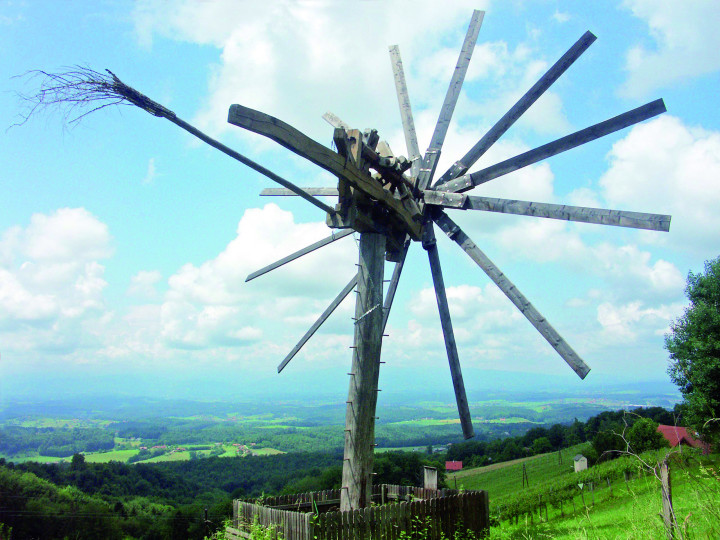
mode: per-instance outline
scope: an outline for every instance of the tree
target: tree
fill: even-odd
[[[670,354],[670,364],[668,371],[672,381],[678,386],[684,398],[686,416],[685,421],[699,432],[706,441],[720,441],[720,421],[714,420],[720,416],[720,256],[714,260],[706,261],[704,273],[697,274],[689,273],[685,292],[690,302],[682,317],[672,324],[670,333],[665,336],[665,346]]]
[[[535,455],[552,451],[553,449],[552,445],[550,441],[547,437],[539,437],[532,442],[531,449],[533,454]]]
[[[667,440],[663,437],[661,433],[657,431],[658,423],[648,418],[641,418],[634,423],[630,428],[627,433],[626,439],[631,449],[634,453],[639,454],[648,450],[654,450],[668,446]]]

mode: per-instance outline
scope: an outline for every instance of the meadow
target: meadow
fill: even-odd
[[[574,539],[654,539],[666,537],[662,516],[661,484],[652,471],[639,467],[640,460],[630,456],[597,465],[581,473],[573,473],[572,456],[583,450],[583,444],[563,450],[562,463],[555,452],[480,468],[469,469],[448,475],[448,482],[453,488],[456,481],[459,489],[484,489],[489,492],[491,513],[496,521],[490,535],[493,540],[541,538]],[[674,454],[671,460],[672,496],[677,525],[675,538],[720,538],[720,459],[719,455],[701,456],[686,448],[683,454]],[[670,449],[642,454],[640,458],[651,464],[657,464]],[[530,484],[523,482],[523,464]],[[564,497],[552,496],[564,488]],[[624,470],[630,473],[626,481]]]

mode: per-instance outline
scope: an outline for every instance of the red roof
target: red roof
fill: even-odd
[[[669,443],[672,448],[680,444],[684,444],[696,448],[701,448],[706,453],[710,451],[710,446],[701,440],[690,435],[687,428],[683,427],[666,425],[659,425],[657,429]]]
[[[446,461],[445,467],[446,466],[446,471],[458,471],[462,469],[462,461]]]

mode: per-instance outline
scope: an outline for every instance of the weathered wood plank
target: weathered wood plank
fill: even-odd
[[[303,187],[302,189],[306,192],[314,196],[330,196],[337,197],[339,193],[337,187]],[[260,192],[260,196],[297,196],[298,194],[286,188],[265,188]]]
[[[554,141],[471,174],[466,174],[439,186],[438,190],[458,193],[466,191],[476,186],[571,149],[655,116],[666,111],[662,98]]]
[[[269,138],[324,169],[344,179],[352,185],[392,210],[405,226],[409,234],[419,238],[421,225],[417,221],[421,215],[420,210],[411,198],[397,199],[378,182],[374,180],[366,173],[356,167],[352,161],[316,142],[285,122],[264,113],[239,105],[231,105],[228,122]],[[335,214],[334,210],[329,214]]]
[[[351,230],[344,230],[346,231],[334,232],[328,237],[299,250],[267,266],[248,275],[245,282],[247,282],[297,259],[300,257],[345,237],[355,232]]]
[[[426,226],[426,234],[423,240],[423,247],[427,249],[440,318],[450,369],[463,435],[467,439],[472,438],[474,434],[461,368],[450,315],[438,251],[432,224]]]
[[[345,123],[345,122],[332,112],[328,111],[322,115],[322,118],[332,126],[336,128],[341,128],[347,130],[351,129],[349,125]]]
[[[356,286],[358,282],[358,277],[356,274],[348,283],[303,336],[278,366],[278,373],[280,373],[305,344],[334,311],[339,305]]]
[[[372,471],[374,443],[375,412],[377,401],[379,367],[382,340],[384,255],[386,241],[383,235],[372,233],[363,233],[360,238],[354,342],[355,346],[352,363],[347,404],[343,470],[342,477],[341,510],[345,511],[370,506],[372,499]]]
[[[445,213],[441,212],[435,219],[435,223],[470,256],[540,333],[581,379],[584,379],[590,370],[588,366],[515,286],[499,269]]]
[[[401,119],[405,138],[408,157],[412,163],[411,173],[414,179],[417,176],[422,158],[419,149],[407,86],[404,74],[403,66],[398,45],[394,45],[389,48],[390,55]]]
[[[418,176],[417,186],[422,190],[427,189],[432,179],[455,107],[461,91],[462,86],[484,17],[485,11],[474,10],[451,81],[449,86],[427,151],[424,158],[422,167]]]
[[[440,177],[433,187],[436,187],[459,176],[464,175],[471,166],[520,118],[544,93],[580,56],[597,38],[589,30],[517,101],[517,102],[468,152]]]
[[[383,306],[383,314],[382,331],[385,332],[392,306],[397,289],[404,265],[408,250],[409,250],[410,241],[408,240],[399,253],[399,260],[396,262],[391,279],[388,285]]]
[[[425,204],[465,210],[476,210],[570,221],[668,232],[670,227],[671,216],[658,214],[584,207],[476,196],[470,196],[466,194],[427,190],[424,193]]]
[[[250,539],[251,535],[239,529],[231,527],[227,527],[225,530],[225,536],[226,540]]]

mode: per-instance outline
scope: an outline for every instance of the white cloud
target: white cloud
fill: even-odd
[[[83,208],[62,208],[50,215],[37,213],[32,216],[30,224],[23,234],[22,241],[22,251],[28,258],[40,261],[51,261],[60,262],[67,261],[88,260],[107,257],[111,254],[110,243],[110,237],[107,226]]]
[[[334,2],[297,3],[288,1],[269,4],[240,3],[229,0],[213,2],[197,2],[190,0],[177,2],[169,12],[164,1],[146,0],[135,5],[134,20],[139,41],[149,48],[155,35],[216,47],[222,50],[220,63],[214,68],[210,83],[210,98],[197,119],[202,125],[216,132],[228,129],[226,119],[228,105],[238,102],[266,112],[305,129],[312,124],[324,128],[318,117],[329,109],[343,117],[352,111],[358,118],[347,118],[347,122],[374,121],[362,109],[367,108],[379,119],[390,113],[397,117],[387,46],[399,42],[408,58],[435,50],[448,32],[453,32],[454,41],[461,44],[472,8],[482,8],[482,2],[467,0],[446,5],[428,3],[414,12],[413,24],[397,24],[407,17],[407,7],[400,3],[361,3],[353,6],[351,17]],[[415,84],[416,91],[425,87]]]
[[[603,197],[613,206],[641,211],[672,214],[671,233],[643,233],[643,241],[671,245],[677,250],[702,254],[715,250],[720,243],[720,175],[720,133],[686,126],[680,119],[666,115],[652,121],[634,127],[627,136],[614,144],[609,155],[610,167],[600,180]]]
[[[155,158],[149,158],[147,170],[145,176],[141,182],[146,185],[154,183],[155,179],[157,175],[155,163]]]
[[[566,12],[561,12],[557,10],[556,10],[552,17],[555,21],[559,23],[563,23],[567,22],[572,18],[570,14]]]
[[[479,113],[492,125],[524,95],[546,71],[550,65],[542,56],[542,52],[530,48],[523,43],[511,50],[505,42],[481,43],[477,46],[468,73],[467,80],[485,79],[481,102],[468,104],[463,112],[467,112],[467,107],[472,112]],[[543,135],[565,134],[572,127],[563,110],[563,104],[559,95],[551,90],[547,90],[517,122],[517,126],[532,130]],[[470,122],[476,121],[472,116]]]
[[[657,308],[645,307],[642,302],[637,301],[615,306],[607,301],[597,306],[597,319],[602,328],[603,336],[614,344],[621,343],[631,343],[637,341],[639,334],[652,335],[663,335],[668,329],[668,321],[674,318],[681,313],[682,307],[676,304],[662,305]]]
[[[248,274],[328,235],[328,229],[324,223],[297,224],[291,214],[271,203],[260,209],[247,210],[238,224],[237,235],[217,257],[198,266],[187,264],[167,280],[169,287],[161,308],[162,336],[171,346],[194,347],[241,344],[257,340],[265,333],[258,325],[265,327],[269,324],[286,339],[292,339],[299,328],[305,330],[308,322],[314,320],[351,277],[355,269],[356,247],[352,239],[344,239],[305,256],[249,283],[244,282]]]
[[[627,55],[626,66],[629,76],[622,89],[624,95],[632,97],[641,97],[659,88],[690,78],[714,72],[720,69],[720,35],[717,31],[717,22],[720,18],[720,4],[715,0],[695,0],[679,4],[671,1],[643,0],[626,0],[625,4],[635,16],[646,21],[656,46],[651,50],[640,44],[632,48]]]
[[[156,284],[162,280],[162,274],[158,271],[146,271],[144,270],[139,272],[131,278],[131,283],[127,293],[132,296],[154,298],[157,294],[155,287]]]
[[[498,239],[503,246],[519,256],[541,262],[560,262],[577,272],[587,275],[595,275],[611,284],[615,293],[624,297],[644,297],[675,298],[683,290],[685,281],[682,274],[675,265],[670,262],[660,259],[653,261],[652,253],[639,249],[635,244],[617,245],[605,242],[592,245],[585,242],[578,231],[562,221],[534,219],[518,221],[516,225],[505,228],[499,232]]]
[[[107,284],[104,278],[104,267],[96,259],[107,258],[111,254],[110,237],[107,226],[83,208],[63,208],[51,214],[34,214],[27,228],[16,226],[5,232],[0,243],[0,334],[7,350],[44,350],[66,354],[85,341],[94,339],[90,328],[103,317],[105,310],[103,292]]]

